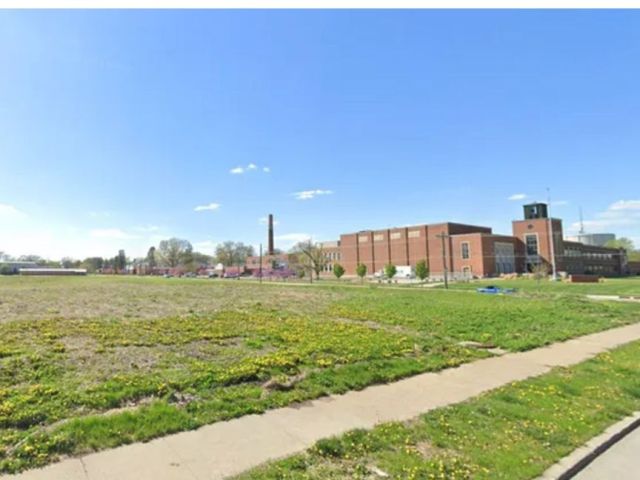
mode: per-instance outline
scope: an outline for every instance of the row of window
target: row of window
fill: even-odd
[[[414,231],[408,231],[407,236],[409,238],[419,238],[421,233],[418,229]],[[392,240],[402,239],[402,232],[391,232],[389,237]],[[379,242],[384,241],[384,234],[373,234],[373,242]],[[369,241],[369,235],[358,235],[358,243],[365,243]]]
[[[565,249],[565,255],[571,257],[579,257],[591,259],[607,260],[611,260],[614,258],[614,254],[610,253],[592,252],[583,252],[579,250],[571,249]]]
[[[585,272],[590,273],[614,273],[614,270],[615,271],[613,267],[609,265],[587,265],[589,266],[585,266]]]
[[[338,260],[342,259],[341,258],[340,252],[336,252],[329,252],[325,253],[325,258],[332,261]]]

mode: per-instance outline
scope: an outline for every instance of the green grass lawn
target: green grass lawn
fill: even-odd
[[[75,454],[142,440],[333,393],[341,393],[427,371],[435,371],[490,355],[487,351],[459,347],[459,341],[472,340],[512,350],[522,350],[640,320],[640,305],[590,301],[574,295],[493,297],[466,292],[324,285],[309,286],[180,279],[103,277],[63,278],[0,277],[0,472],[9,472],[47,463],[61,455]]]
[[[554,282],[547,280],[536,281],[532,279],[522,278],[509,280],[495,279],[485,279],[466,282],[453,282],[449,285],[451,289],[473,290],[480,287],[490,285],[495,285],[507,288],[515,288],[522,292],[534,295],[538,294],[579,295],[589,294],[602,295],[635,295],[640,296],[640,276],[635,277],[613,278],[605,278],[599,283],[584,283]]]
[[[556,462],[616,421],[640,409],[640,378],[637,367],[640,362],[640,342],[635,342],[570,368],[559,368],[540,377],[511,384],[462,403],[432,411],[410,422],[383,424],[369,431],[356,430],[341,436],[319,441],[307,452],[257,468],[238,477],[242,480],[380,478],[380,471],[395,479],[499,479],[522,480],[535,478]]]

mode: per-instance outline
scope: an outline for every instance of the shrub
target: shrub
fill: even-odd
[[[397,271],[397,269],[395,265],[391,264],[387,264],[384,268],[384,272],[386,277],[390,280],[396,275]]]
[[[429,269],[425,260],[421,260],[417,262],[415,272],[417,277],[422,281],[424,281],[429,275]]]
[[[360,277],[361,281],[363,280],[367,273],[367,266],[364,264],[358,264],[356,268],[356,272],[359,277]]]
[[[345,271],[344,267],[343,267],[339,264],[335,264],[333,268],[333,272],[337,279],[339,279],[344,275]]]

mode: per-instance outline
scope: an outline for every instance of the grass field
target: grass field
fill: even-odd
[[[449,288],[466,290],[473,289],[488,285],[495,285],[507,288],[514,288],[532,294],[583,295],[588,294],[611,295],[633,295],[640,296],[640,276],[635,277],[617,278],[608,278],[604,279],[599,283],[581,283],[553,282],[545,280],[537,281],[532,279],[520,278],[511,280],[493,279],[486,279],[469,282],[468,283],[462,282],[452,283]]]
[[[356,479],[381,478],[381,472],[394,479],[439,479],[443,480],[492,479],[524,480],[536,478],[557,461],[620,419],[640,409],[640,378],[636,372],[640,360],[640,342],[635,342],[573,367],[556,369],[549,374],[503,387],[463,403],[432,411],[411,422],[383,424],[369,431],[355,430],[339,437],[322,440],[307,452],[256,469],[240,476],[237,480],[328,479]]]
[[[109,277],[58,278],[0,277],[0,471],[9,472],[44,464],[60,456],[85,452],[150,438],[333,393],[340,393],[426,371],[439,370],[489,355],[488,351],[463,348],[458,342],[470,340],[511,350],[522,350],[639,320],[640,305],[590,301],[576,295],[522,293],[515,296],[484,296],[470,292],[347,286],[257,284],[239,281]]]

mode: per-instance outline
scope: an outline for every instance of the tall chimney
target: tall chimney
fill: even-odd
[[[268,255],[274,255],[275,251],[274,246],[274,238],[273,219],[273,215],[269,213],[268,220]]]

